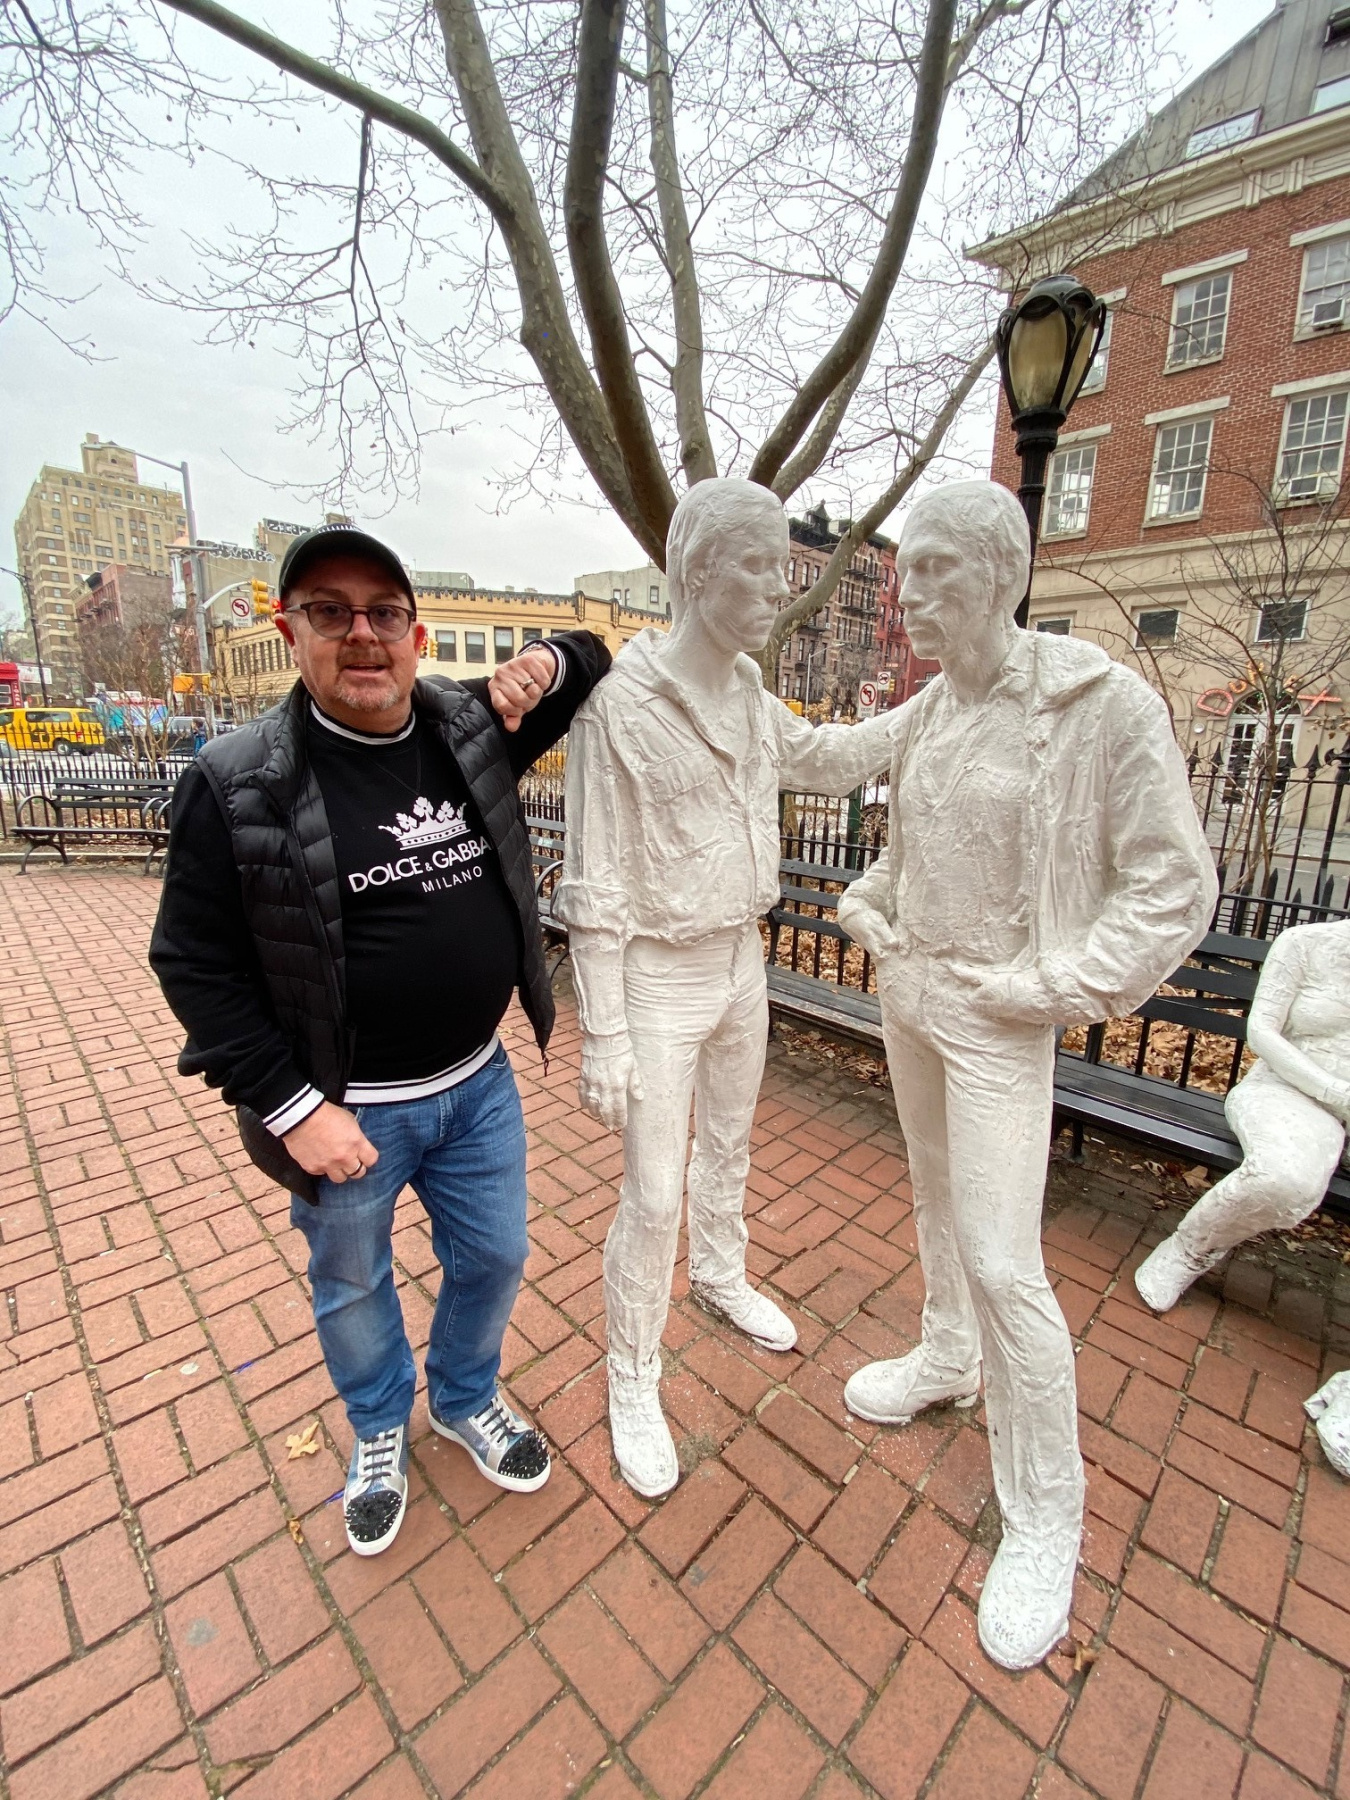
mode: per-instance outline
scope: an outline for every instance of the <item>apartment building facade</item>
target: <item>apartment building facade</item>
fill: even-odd
[[[1050,464],[1029,621],[1036,629],[1092,637],[1163,689],[1185,747],[1238,756],[1260,725],[1248,715],[1259,691],[1279,682],[1283,748],[1300,759],[1350,726],[1350,511],[1343,479],[1350,392],[1350,8],[1290,0],[1158,115],[1053,216],[973,252],[1017,289],[1049,270],[1069,268],[1109,305],[1103,345]],[[1020,472],[1002,400],[992,462],[994,477],[1016,488]]]
[[[831,713],[854,710],[859,682],[894,672],[882,663],[878,637],[879,619],[894,616],[896,592],[895,547],[893,542],[877,534],[858,549],[830,599],[813,616],[798,626],[782,647],[778,665],[778,692],[780,697]],[[825,508],[820,505],[800,519],[790,519],[788,585],[793,599],[810,588],[822,573],[847,527],[847,521],[831,521]]]
[[[18,568],[24,576],[44,662],[49,666],[52,697],[68,700],[81,698],[84,690],[78,611],[89,595],[88,578],[115,563],[130,572],[167,577],[170,569],[169,547],[187,530],[182,497],[177,490],[142,481],[134,453],[89,433],[81,446],[79,468],[44,464],[30,489],[14,526]]]

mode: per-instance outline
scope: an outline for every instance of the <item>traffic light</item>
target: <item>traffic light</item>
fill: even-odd
[[[255,578],[251,583],[253,610],[254,617],[271,618],[273,609],[267,582]]]

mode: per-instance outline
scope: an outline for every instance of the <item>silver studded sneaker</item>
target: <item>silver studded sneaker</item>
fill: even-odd
[[[487,1406],[474,1415],[458,1419],[443,1419],[429,1406],[430,1423],[437,1433],[465,1448],[484,1477],[496,1485],[512,1491],[531,1492],[545,1485],[551,1471],[549,1450],[543,1435],[511,1410],[498,1392]]]
[[[407,1501],[407,1453],[406,1424],[365,1438],[358,1438],[354,1446],[344,1493],[344,1516],[349,1547],[359,1556],[372,1556],[384,1550],[396,1536],[403,1522]]]

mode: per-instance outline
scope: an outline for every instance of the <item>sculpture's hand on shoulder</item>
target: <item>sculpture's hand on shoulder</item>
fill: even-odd
[[[876,960],[898,953],[899,948],[898,940],[891,925],[877,909],[867,902],[846,892],[840,899],[837,911],[838,922],[848,935]]]
[[[626,1127],[629,1098],[640,1101],[645,1097],[627,1032],[583,1037],[579,1086],[581,1109],[610,1130],[621,1131]]]

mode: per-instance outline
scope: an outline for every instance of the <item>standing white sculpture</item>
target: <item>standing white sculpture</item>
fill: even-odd
[[[742,480],[714,479],[697,484],[678,504],[668,534],[667,569],[674,623],[668,637],[648,629],[627,645],[574,721],[568,738],[566,863],[553,906],[568,926],[582,1032],[581,1105],[624,1137],[625,1166],[620,1201],[604,1252],[611,1434],[624,1481],[646,1496],[666,1492],[679,1479],[676,1452],[659,1403],[660,1356],[681,1218],[691,1093],[695,1109],[695,1142],[688,1170],[690,1284],[699,1301],[772,1351],[792,1348],[797,1333],[788,1316],[746,1282],[743,1207],[751,1126],[764,1063],[768,1022],[764,960],[757,920],[779,899],[779,788],[843,794],[890,761],[890,714],[856,726],[812,726],[765,690],[750,653],[762,649],[787,591],[788,524],[782,506],[766,488]]]
[[[947,486],[913,507],[897,554],[906,629],[918,656],[938,659],[943,671],[900,715],[891,773],[888,848],[839,902],[838,921],[876,958],[887,1056],[910,1163],[918,1241],[927,1290],[920,1347],[905,1357],[862,1367],[846,1384],[845,1405],[862,1418],[899,1426],[939,1402],[974,1403],[983,1366],[993,1470],[1004,1535],[979,1601],[979,1635],[990,1658],[1010,1669],[1038,1663],[1066,1631],[1081,1532],[1083,1476],[1077,1441],[1073,1350],[1066,1326],[1043,1269],[1039,1229],[1050,1130],[1055,1025],[1093,1021],[1134,1008],[1200,939],[1213,908],[1217,886],[1162,700],[1137,676],[1085,641],[1017,630],[1012,617],[1028,581],[1029,535],[1020,505],[1010,491],[987,481]]]
[[[1240,1242],[1263,1231],[1298,1224],[1316,1209],[1342,1154],[1350,1115],[1350,921],[1290,927],[1271,943],[1249,1013],[1246,1042],[1258,1060],[1227,1097],[1224,1111],[1243,1149],[1244,1161],[1191,1207],[1175,1233],[1161,1242],[1135,1272],[1136,1290],[1151,1308],[1163,1313],[1176,1304],[1191,1284]]]

